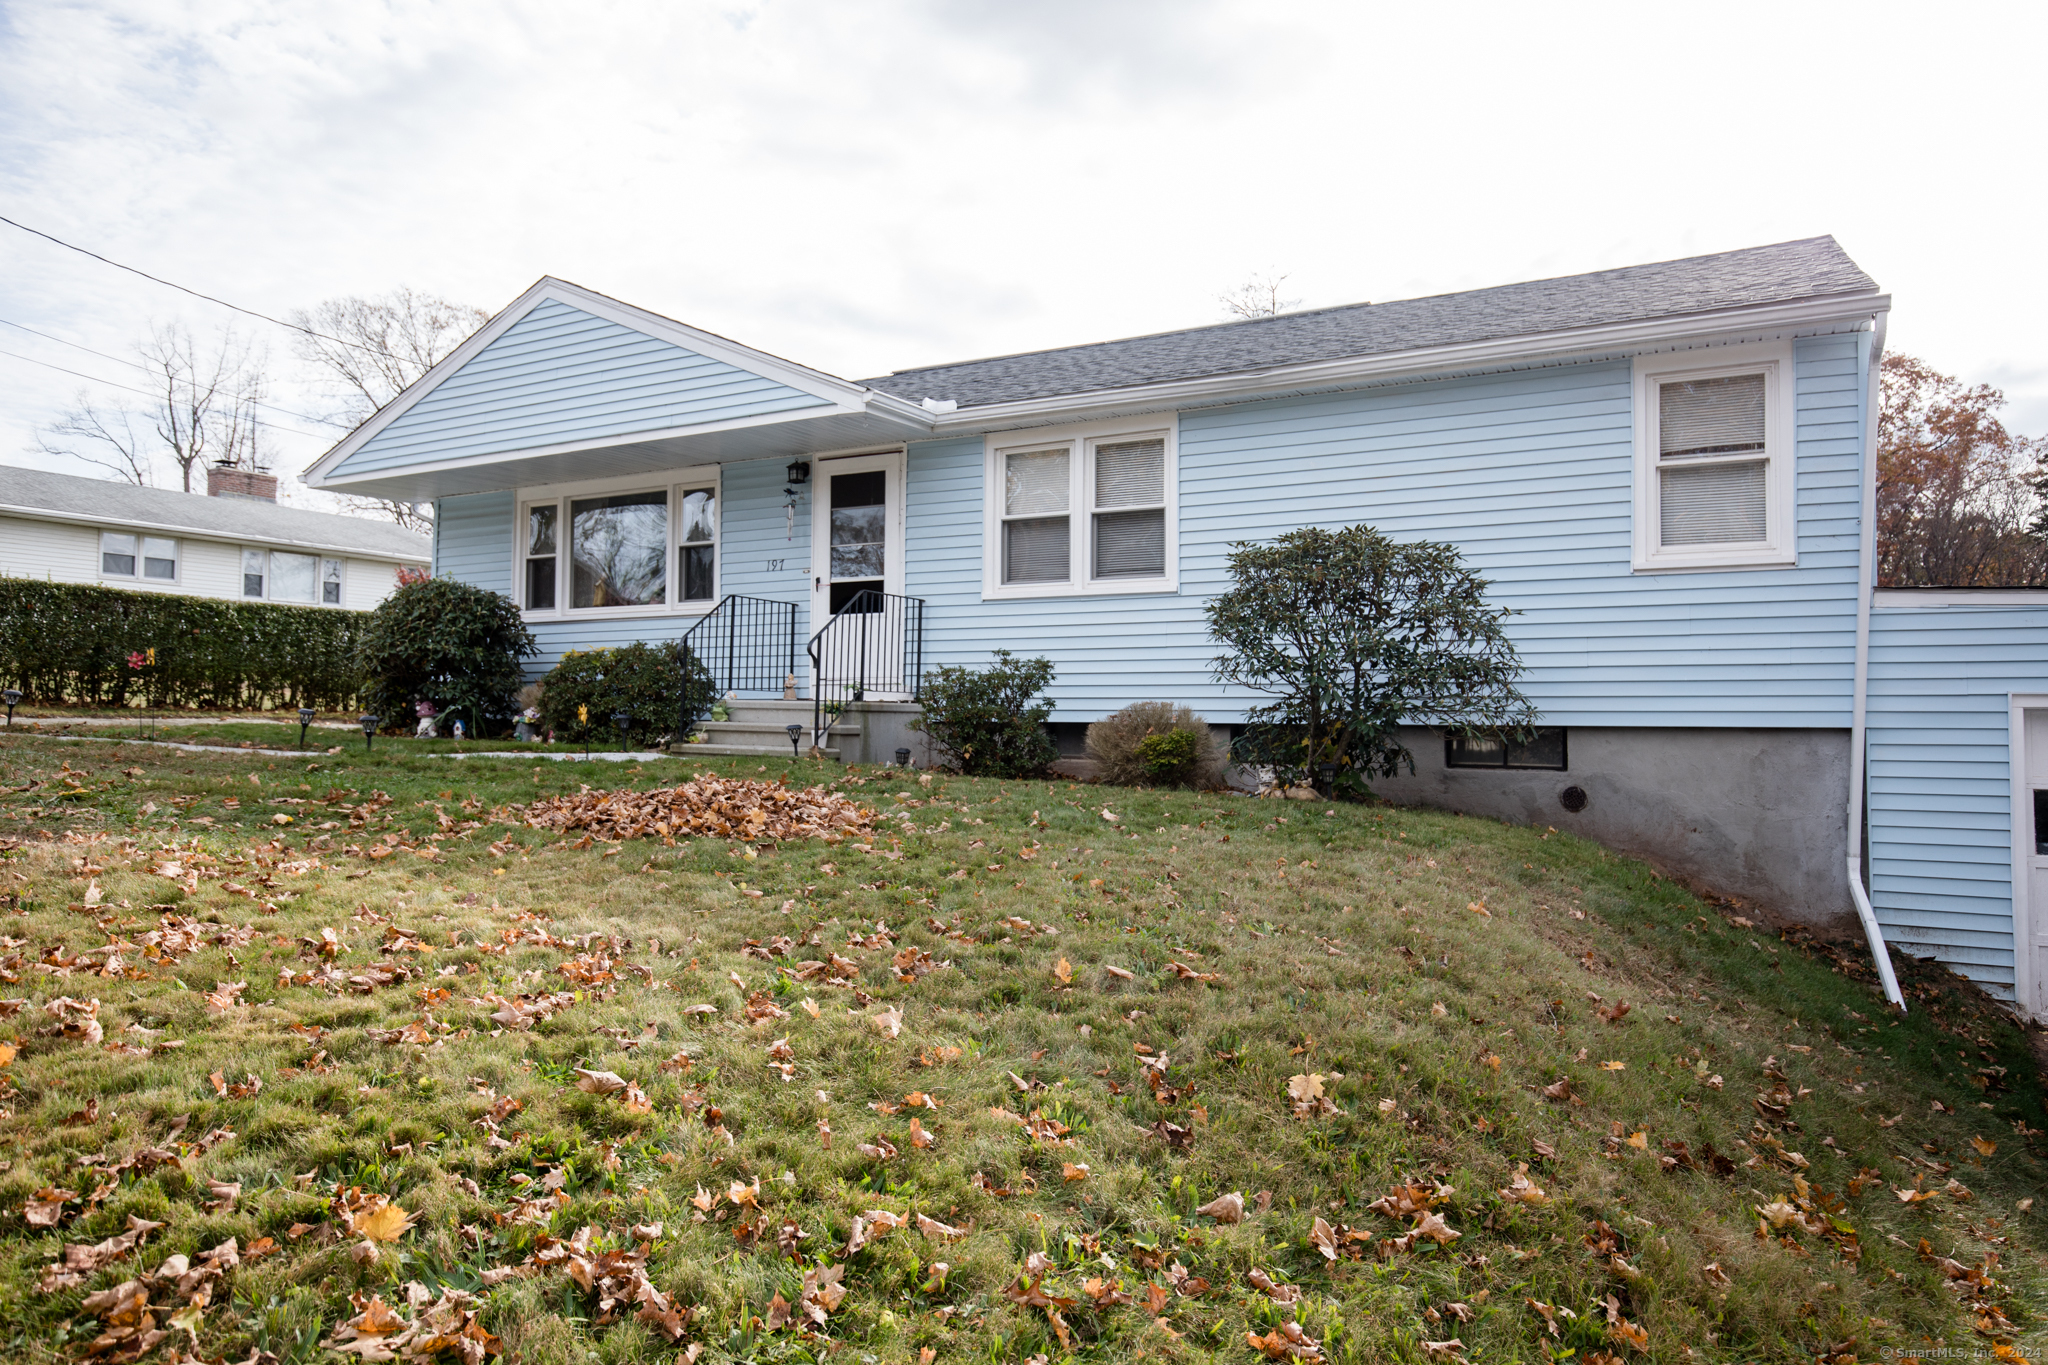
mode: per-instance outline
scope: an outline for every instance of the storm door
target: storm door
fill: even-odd
[[[844,618],[831,631],[833,670],[864,681],[863,693],[878,700],[904,695],[901,597],[903,580],[902,453],[819,460],[814,468],[812,633],[826,629],[832,617]]]

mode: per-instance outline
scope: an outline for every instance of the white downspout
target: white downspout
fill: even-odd
[[[1866,717],[1871,616],[1875,569],[1875,492],[1881,374],[1880,370],[1888,312],[1879,312],[1875,316],[1869,351],[1861,476],[1861,500],[1856,584],[1857,604],[1847,816],[1847,882],[1888,1001],[1903,1013],[1906,1009],[1883,934],[1862,879],[1864,796],[1866,776]]]

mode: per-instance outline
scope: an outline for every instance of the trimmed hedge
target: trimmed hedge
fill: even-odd
[[[675,732],[686,700],[695,719],[707,714],[717,693],[711,676],[688,646],[635,643],[620,648],[567,652],[541,682],[540,708],[544,726],[563,742],[588,742],[601,749],[619,738],[610,717],[621,710],[633,717],[628,736],[636,746],[647,747],[682,738]]]
[[[0,576],[0,685],[19,687],[32,704],[122,706],[139,703],[176,708],[241,709],[310,706],[332,711],[353,707],[359,691],[355,652],[367,615],[353,611],[204,598]],[[132,668],[130,658],[154,649],[155,663]]]

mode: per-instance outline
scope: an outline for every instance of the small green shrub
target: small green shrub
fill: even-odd
[[[933,670],[923,679],[922,717],[913,724],[931,737],[950,765],[969,775],[1001,777],[1031,776],[1042,771],[1057,757],[1057,748],[1045,728],[1054,706],[1040,696],[1053,681],[1054,669],[1049,659],[1017,659],[1007,650],[996,650],[990,667],[978,670],[948,665]]]
[[[643,748],[663,743],[676,733],[688,679],[691,727],[710,709],[713,681],[695,655],[679,646],[661,646],[640,642],[619,648],[568,652],[541,682],[539,706],[543,724],[565,743],[587,740],[601,747],[616,740],[619,732],[610,717],[622,710],[633,719],[628,729],[629,742]]]
[[[1122,785],[1182,786],[1205,787],[1219,784],[1226,754],[1205,720],[1186,707],[1162,702],[1138,702],[1087,728],[1086,753],[1098,763],[1103,780]]]
[[[389,724],[410,728],[414,701],[424,699],[464,717],[477,737],[499,728],[514,713],[514,697],[524,682],[521,661],[539,652],[516,604],[507,596],[451,579],[408,576],[370,615],[356,647],[364,704]]]

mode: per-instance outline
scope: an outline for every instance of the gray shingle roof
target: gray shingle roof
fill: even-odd
[[[1418,299],[1344,306],[1077,346],[908,370],[859,382],[914,402],[927,397],[957,402],[962,408],[1091,392],[1360,356],[1391,353],[1839,294],[1875,293],[1878,288],[1829,235],[1748,249]]]
[[[432,558],[429,538],[371,518],[312,511],[253,499],[212,497],[0,464],[0,509],[25,508],[102,523],[111,520],[141,528],[163,528],[225,539],[297,544],[317,548],[425,562]]]

